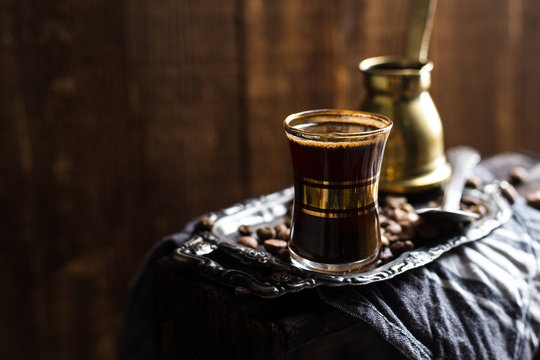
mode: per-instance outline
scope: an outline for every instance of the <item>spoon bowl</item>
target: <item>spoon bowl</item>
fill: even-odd
[[[466,179],[470,172],[480,160],[480,156],[477,151],[469,147],[462,147],[450,149],[447,154],[447,158],[452,167],[452,173],[450,179],[446,185],[444,192],[443,199],[440,207],[432,208],[421,208],[416,210],[416,213],[427,221],[443,223],[442,222],[450,223],[467,222],[480,218],[479,214],[467,211],[461,211],[459,205],[464,188]]]

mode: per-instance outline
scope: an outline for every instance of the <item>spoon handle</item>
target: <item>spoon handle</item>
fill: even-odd
[[[478,152],[470,147],[461,146],[449,150],[447,153],[447,158],[452,167],[452,174],[450,179],[446,185],[441,205],[441,209],[449,211],[459,210],[459,204],[463,192],[466,179],[470,172],[480,160],[480,156]]]
[[[410,7],[410,20],[407,36],[407,44],[406,55],[408,59],[425,63],[428,58],[429,41],[432,29],[434,16],[437,0],[411,0]]]

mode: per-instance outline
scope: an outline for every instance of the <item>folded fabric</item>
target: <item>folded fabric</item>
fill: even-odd
[[[177,248],[188,239],[194,228],[195,220],[186,225],[181,233],[175,234],[164,239],[157,243],[149,253],[141,270],[137,275],[131,289],[126,311],[125,318],[124,327],[120,336],[118,347],[119,359],[144,360],[159,358],[157,352],[159,348],[157,341],[158,328],[155,299],[156,291],[154,284],[155,272],[155,265],[158,260],[165,256],[169,256]]]
[[[540,270],[538,256],[540,248],[540,212],[529,207],[521,200],[515,205],[512,219],[485,238],[453,250],[427,266],[410,271],[390,280],[361,287],[320,288],[318,293],[325,302],[367,322],[409,359],[532,359],[537,349],[540,330]]]

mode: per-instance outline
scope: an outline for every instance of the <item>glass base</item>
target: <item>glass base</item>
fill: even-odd
[[[321,273],[334,275],[339,274],[344,275],[357,273],[369,270],[374,267],[379,256],[380,248],[378,249],[376,253],[369,257],[355,262],[333,264],[321,263],[306,259],[297,254],[289,248],[288,250],[290,255],[291,261],[293,265],[301,269]]]

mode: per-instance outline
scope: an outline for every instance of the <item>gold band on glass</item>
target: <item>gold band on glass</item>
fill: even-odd
[[[337,186],[360,185],[372,183],[377,179],[378,175],[365,179],[361,179],[357,180],[345,181],[338,182],[334,181],[318,180],[305,177],[299,177],[300,181],[304,183],[312,184],[327,185]]]
[[[338,218],[358,216],[375,210],[375,204],[377,200],[377,176],[370,178],[357,181],[332,182],[326,181],[320,181],[301,177],[297,184],[298,188],[297,199],[300,203],[300,207],[301,211],[312,216],[332,218]]]
[[[305,208],[301,208],[301,211],[306,214],[318,217],[329,218],[342,218],[353,217],[367,214],[375,210],[375,204],[371,204],[373,205],[365,209],[349,212],[325,212],[312,210]]]

